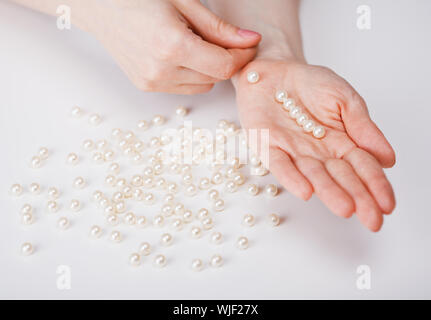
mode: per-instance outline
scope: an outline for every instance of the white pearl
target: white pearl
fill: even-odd
[[[90,151],[94,150],[95,145],[93,141],[94,140],[87,139],[85,140],[84,140],[82,144],[82,148],[86,151]]]
[[[188,185],[192,184],[193,181],[193,177],[191,173],[187,172],[188,173],[183,174],[182,178],[182,182],[186,185]]]
[[[192,270],[198,272],[202,270],[204,266],[203,261],[200,259],[194,259],[192,262],[191,266]]]
[[[213,232],[211,235],[210,239],[213,244],[217,244],[217,245],[222,243],[223,239],[223,237],[221,233],[219,232]]]
[[[107,140],[105,139],[101,139],[96,142],[97,149],[101,151],[105,150],[108,146],[109,144]]]
[[[70,209],[75,212],[79,211],[81,209],[81,205],[80,201],[76,199],[72,199],[70,203]]]
[[[238,187],[238,186],[234,181],[230,180],[225,183],[225,187],[226,191],[231,192],[229,193],[233,193],[237,191]]]
[[[160,254],[156,256],[155,255],[154,261],[154,265],[158,267],[164,267],[166,264],[166,257],[164,255]]]
[[[188,196],[195,196],[197,194],[198,190],[198,189],[194,184],[190,184],[192,185],[187,186],[185,190],[185,194]]]
[[[103,154],[105,162],[106,161],[112,161],[115,157],[115,152],[112,150],[106,150],[104,154]]]
[[[294,119],[298,118],[301,114],[302,113],[302,109],[301,108],[297,106],[293,106],[293,108],[292,106],[289,112],[290,117]]]
[[[189,223],[192,222],[194,217],[192,211],[190,210],[186,210],[183,214],[183,220],[185,223]]]
[[[58,211],[59,210],[59,206],[56,201],[52,200],[49,200],[47,204],[47,208],[50,212],[54,213]]]
[[[251,175],[262,176],[264,176],[268,174],[269,172],[266,168],[262,166],[257,166],[259,167],[252,167],[250,171]]]
[[[223,175],[219,172],[215,172],[212,177],[212,183],[217,185],[222,183],[223,181]]]
[[[164,117],[160,115],[157,115],[153,117],[152,121],[154,125],[159,126],[163,125],[165,121],[165,118]]]
[[[172,235],[168,233],[164,233],[161,237],[160,242],[163,246],[170,246],[172,244],[173,240],[173,239]]]
[[[220,144],[225,144],[227,139],[225,135],[222,133],[217,133],[215,137],[217,143]]]
[[[219,192],[217,190],[213,189],[209,190],[208,194],[208,198],[213,201],[217,200],[219,197]]]
[[[100,115],[98,114],[91,114],[89,117],[89,123],[94,126],[98,126],[101,122],[102,120]]]
[[[137,125],[138,129],[143,130],[141,131],[145,131],[148,130],[149,126],[149,125],[148,121],[144,120],[140,120]]]
[[[107,223],[112,226],[115,226],[119,224],[120,222],[119,218],[118,217],[115,213],[115,212],[108,214],[106,218]]]
[[[170,193],[169,193],[165,195],[163,199],[163,201],[165,204],[170,203],[172,203],[175,199],[175,198],[174,194]]]
[[[170,135],[166,134],[164,134],[162,133],[160,137],[161,144],[163,145],[167,145],[171,143],[172,141],[172,137]]]
[[[125,202],[122,200],[115,203],[115,209],[117,213],[121,213],[125,212],[126,208]]]
[[[162,212],[163,216],[168,217],[172,216],[174,212],[174,210],[173,206],[169,203],[165,204],[164,204],[161,209],[161,214]]]
[[[219,255],[215,255],[211,258],[210,263],[210,265],[215,268],[221,267],[223,264],[223,260],[221,256]]]
[[[214,223],[212,218],[210,217],[208,217],[206,218],[201,221],[202,227],[206,230],[211,230],[209,229],[213,228]]]
[[[50,187],[48,190],[48,198],[52,200],[58,199],[60,195],[60,193],[58,189],[54,187]]]
[[[154,183],[156,188],[159,190],[165,190],[166,186],[166,184],[167,184],[165,179],[161,177],[160,177],[156,179]]]
[[[145,144],[144,142],[139,140],[140,141],[136,141],[133,146],[134,147],[136,151],[141,152],[145,150]]]
[[[200,238],[202,236],[202,232],[201,228],[197,227],[198,226],[193,226],[191,229],[191,236],[196,239]]]
[[[280,217],[276,214],[273,213],[268,216],[268,221],[272,227],[273,225],[274,227],[279,225],[280,223]]]
[[[121,138],[122,136],[122,130],[118,128],[113,128],[115,129],[112,129],[111,133],[111,137],[115,140],[117,140]]]
[[[187,115],[187,111],[188,111],[184,106],[180,106],[176,108],[175,112],[177,116],[183,117]]]
[[[321,126],[315,126],[313,130],[313,136],[319,139],[324,137],[325,133],[325,129]]]
[[[32,244],[28,242],[26,242],[21,245],[21,254],[27,256],[28,256],[34,253],[34,248]]]
[[[126,140],[132,142],[134,140],[135,136],[134,132],[132,131],[126,131],[125,133],[124,131],[123,138]]]
[[[147,224],[147,220],[145,216],[138,216],[136,219],[136,225],[141,228],[145,227]]]
[[[219,129],[225,129],[227,127],[228,123],[228,121],[223,119],[221,119],[220,121],[219,119],[218,125],[217,125]]]
[[[40,147],[38,151],[38,155],[42,160],[46,160],[49,156],[49,150],[45,147]]]
[[[210,216],[210,214],[209,210],[205,208],[201,208],[201,210],[200,208],[197,214],[197,218],[200,220],[202,220]]]
[[[177,218],[172,221],[172,228],[177,231],[180,231],[182,229],[183,225],[182,220],[179,218]]]
[[[235,168],[233,167],[229,167],[228,169],[227,167],[226,174],[225,172],[226,177],[231,178],[233,178],[234,174],[237,172]]]
[[[224,205],[224,201],[221,199],[217,199],[214,203],[213,205],[215,210],[219,212],[224,210],[225,206]]]
[[[183,204],[181,203],[179,203],[175,205],[174,210],[175,214],[178,215],[182,215],[184,213],[185,209]]]
[[[22,213],[21,220],[22,224],[27,225],[29,225],[33,223],[34,222],[34,218],[32,214],[33,213],[24,213],[23,215]]]
[[[14,196],[20,196],[23,192],[23,187],[19,184],[13,184],[10,189],[10,194]]]
[[[112,231],[110,237],[110,239],[113,243],[114,242],[118,243],[122,241],[122,234],[118,231]]]
[[[95,152],[94,154],[93,152],[92,158],[93,162],[97,164],[101,164],[104,163],[104,158],[103,154],[99,152]]]
[[[134,213],[130,212],[126,214],[125,213],[124,219],[125,223],[129,225],[134,225],[136,222],[136,217]]]
[[[253,84],[258,82],[260,77],[259,78],[259,73],[255,71],[249,71],[247,74],[247,78],[248,82]]]
[[[250,214],[246,214],[245,216],[244,214],[243,220],[243,224],[246,226],[250,227],[254,226],[255,222],[255,220],[254,216]]]
[[[249,195],[256,196],[259,192],[259,187],[255,184],[250,184],[247,188],[247,192]]]
[[[265,193],[267,196],[274,197],[278,194],[278,189],[276,185],[272,184],[269,184],[265,186]]]
[[[94,191],[94,192],[92,196],[93,200],[98,201],[103,197],[103,193],[99,190],[98,190]]]
[[[164,224],[164,217],[162,215],[158,214],[159,215],[154,216],[153,220],[153,224],[158,227],[162,227]]]
[[[153,205],[155,203],[156,199],[153,193],[147,193],[144,195],[143,202],[147,205]]]
[[[122,188],[122,192],[124,195],[124,197],[129,199],[130,198],[133,196],[133,188],[131,186],[127,185]],[[145,201],[145,198],[144,199]]]
[[[277,90],[279,91],[276,91],[275,96],[276,101],[281,102],[279,103],[283,103],[286,98],[287,100],[288,95],[286,91],[281,90]]]
[[[30,213],[30,215],[33,211],[33,209],[31,205],[29,204],[24,204],[21,209],[21,213],[23,214]]]
[[[41,188],[39,184],[34,182],[35,183],[31,183],[29,187],[29,191],[34,195],[36,195],[40,194],[41,190]]]
[[[144,177],[142,185],[145,188],[150,189],[154,187],[154,183],[155,183],[153,178],[149,176],[145,177]]]
[[[249,158],[250,162],[250,165],[256,167],[261,165],[261,161],[259,157],[257,155],[253,154],[252,155],[251,154]]]
[[[144,242],[142,243],[141,243],[139,248],[139,252],[141,255],[148,256],[151,252],[151,246],[148,242]]]
[[[294,106],[295,104],[295,100],[291,98],[290,98],[283,100],[283,109],[289,112]]]
[[[236,172],[233,176],[234,177],[232,177],[235,184],[239,186],[244,184],[245,183],[245,179],[244,175],[240,172]]]
[[[108,199],[106,197],[102,196],[98,201],[98,205],[102,208],[104,209],[110,205],[110,203]]]
[[[58,229],[59,228],[63,230],[67,230],[70,225],[70,224],[69,220],[65,217],[61,217],[57,222]]]
[[[205,177],[203,178],[201,178],[199,182],[199,187],[201,190],[205,190],[209,188],[210,188],[211,184],[211,182],[209,178]]]
[[[304,131],[308,133],[313,131],[315,125],[313,120],[306,120],[305,122],[304,120],[303,126],[302,124]]]
[[[33,168],[40,168],[42,165],[42,158],[41,160],[40,156],[33,156],[31,159],[30,163],[30,167]]]
[[[75,118],[80,118],[83,114],[83,112],[80,107],[76,106],[73,106],[71,110],[71,116]]]
[[[300,114],[296,119],[296,123],[297,121],[298,125],[302,126],[307,119],[308,121],[308,117],[307,115],[302,113],[303,114]]]
[[[86,183],[83,177],[78,177],[74,180],[73,184],[75,188],[82,189],[86,186]]]
[[[178,191],[178,185],[174,182],[170,182],[169,184],[168,182],[167,188],[168,192],[173,193],[177,193]]]
[[[92,238],[100,238],[101,234],[102,236],[102,231],[101,227],[97,226],[98,225],[93,225],[90,229],[90,233],[89,233]]]
[[[141,258],[139,254],[137,253],[132,253],[129,257],[129,262],[131,266],[139,266],[141,262]]]
[[[248,248],[249,244],[248,238],[243,236],[239,237],[237,241],[237,245],[239,249],[244,250]]]

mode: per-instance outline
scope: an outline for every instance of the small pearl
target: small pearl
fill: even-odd
[[[167,188],[168,192],[173,193],[177,193],[178,191],[178,185],[174,182],[170,182],[169,184],[168,182]]]
[[[215,210],[216,211],[220,212],[224,210],[225,206],[224,205],[224,201],[221,199],[217,199],[214,203],[213,205]]]
[[[153,167],[154,173],[155,175],[159,175],[163,173],[164,171],[163,164],[161,163],[156,163]]]
[[[139,251],[141,255],[148,256],[151,252],[151,246],[148,242],[144,242],[140,244]]]
[[[148,130],[149,126],[150,126],[148,122],[149,121],[144,120],[140,120],[137,125],[137,126],[139,130],[144,131]]]
[[[59,210],[59,206],[56,201],[52,200],[49,200],[47,204],[47,208],[50,212],[54,213],[58,211]]]
[[[226,177],[230,178],[234,178],[233,177],[237,171],[236,170],[234,167],[231,167],[227,168],[227,169],[225,173]]]
[[[103,154],[99,152],[95,152],[94,154],[93,152],[92,158],[93,162],[97,164],[101,164],[104,163],[104,158]]]
[[[162,266],[163,268],[166,264],[166,259],[164,255],[160,254],[156,256],[155,255],[154,261],[154,265],[161,268]]]
[[[313,136],[319,139],[324,137],[325,133],[325,129],[321,126],[316,126],[315,128],[314,126],[313,132]]]
[[[244,184],[245,183],[245,179],[244,175],[240,172],[236,172],[233,176],[232,178],[235,184],[239,186]]]
[[[250,184],[247,188],[247,192],[249,195],[256,196],[259,192],[259,187],[255,184]]]
[[[122,200],[115,203],[115,209],[117,213],[121,213],[125,212],[126,208],[125,202]]]
[[[115,140],[117,140],[121,138],[122,136],[122,130],[118,128],[113,128],[115,129],[112,129],[111,133],[111,137]]]
[[[19,184],[13,184],[10,189],[10,194],[14,196],[20,196],[23,192],[23,187]]]
[[[286,98],[287,100],[288,95],[286,91],[279,90],[277,91],[276,92],[275,97],[276,101],[281,102],[279,103],[283,103]]]
[[[165,119],[164,117],[160,115],[156,115],[152,120],[153,124],[157,126],[160,126],[164,124],[165,123]]]
[[[268,216],[268,221],[272,227],[273,225],[274,227],[279,225],[280,223],[280,217],[276,214],[273,213]]]
[[[138,216],[136,219],[136,225],[141,228],[145,227],[147,224],[147,220],[145,216]]]
[[[105,208],[109,206],[110,204],[109,200],[105,197],[101,197],[98,201],[98,205],[102,208],[104,209]]]
[[[158,214],[159,215],[154,216],[153,220],[153,224],[158,227],[162,227],[164,224],[164,217],[162,215]]]
[[[30,167],[33,168],[40,168],[42,165],[42,158],[41,160],[40,156],[33,156],[31,159],[30,163]]]
[[[188,111],[184,106],[180,106],[176,108],[175,112],[177,116],[182,117],[186,116]]]
[[[75,212],[77,212],[81,209],[81,205],[80,201],[76,199],[72,199],[70,203],[70,209]]]
[[[219,119],[218,125],[217,125],[219,129],[225,129],[227,127],[228,123],[228,121],[223,119],[221,119],[220,121]]]
[[[49,156],[49,150],[45,147],[41,147],[38,151],[39,158],[40,157],[42,160],[46,160]]]
[[[198,272],[202,270],[204,266],[204,264],[202,260],[200,259],[194,259],[192,262],[191,266],[192,270]]]
[[[289,112],[295,105],[295,100],[291,98],[287,98],[289,99],[285,99],[283,103],[283,109]]]
[[[61,217],[57,222],[58,229],[59,228],[63,230],[67,230],[70,225],[70,224],[69,220],[65,217]]]
[[[60,195],[60,193],[58,189],[54,187],[50,187],[48,190],[48,198],[52,200],[58,199]]]
[[[313,120],[306,120],[305,122],[304,120],[303,126],[302,124],[304,131],[308,133],[313,131],[315,125]]]
[[[118,243],[122,241],[122,234],[118,231],[112,231],[110,237],[110,239],[113,243],[114,242]]]
[[[124,131],[123,137],[125,140],[130,141],[130,142],[134,140],[135,136],[134,132],[132,131],[126,131],[125,133]]]
[[[199,187],[201,190],[205,190],[210,188],[211,186],[211,182],[209,178],[205,177],[203,178],[201,178],[199,182]]]
[[[84,178],[80,177],[76,177],[73,183],[73,184],[75,188],[82,189],[86,186],[86,182],[85,182]]]
[[[134,225],[136,222],[136,217],[134,213],[130,212],[126,214],[125,213],[124,219],[125,223],[129,225]]]
[[[249,244],[248,238],[243,236],[239,237],[237,241],[237,245],[239,249],[244,250],[248,248]]]
[[[139,266],[141,262],[141,258],[139,254],[137,253],[132,253],[129,257],[129,262],[131,266]]]
[[[160,147],[161,143],[159,138],[157,137],[152,137],[150,140],[149,144],[151,148],[156,148]]]
[[[72,165],[73,165],[73,166],[77,164],[79,160],[78,155],[74,153],[69,153],[67,157],[67,164]]]
[[[206,230],[211,230],[209,229],[213,228],[214,223],[212,218],[210,217],[208,217],[206,218],[201,221],[202,227]]]
[[[98,225],[93,225],[90,229],[90,233],[89,233],[92,238],[100,238],[102,234],[102,230],[101,227],[97,226]]]
[[[254,216],[250,214],[246,214],[243,218],[243,224],[246,226],[250,227],[254,226],[255,222],[255,220]]]
[[[169,203],[165,204],[164,204],[161,209],[161,214],[162,212],[163,216],[168,217],[172,216],[174,212],[174,210],[173,206]]]
[[[168,203],[172,203],[175,199],[175,198],[174,194],[170,193],[169,193],[165,195],[163,199],[163,203],[167,204]]]
[[[219,232],[213,232],[210,239],[213,244],[217,244],[217,245],[222,243],[223,239],[223,237],[221,233]]]
[[[112,150],[106,150],[104,154],[103,154],[105,161],[111,161],[113,160],[115,156],[115,152]]]
[[[259,157],[257,155],[253,154],[254,155],[250,155],[249,159],[250,161],[250,165],[254,167],[260,166],[261,165],[261,161]]]
[[[222,133],[217,133],[215,138],[217,143],[220,144],[225,144],[227,139],[226,136]]]
[[[237,191],[238,187],[238,186],[234,181],[230,180],[225,183],[225,187],[226,191],[231,192],[229,193],[233,193]]]
[[[201,228],[200,228],[196,226],[195,226],[191,228],[191,236],[195,239],[197,239],[201,237],[202,236],[202,232]]]
[[[144,204],[149,205],[153,205],[155,203],[156,199],[153,193],[146,193],[144,196],[143,200]]]
[[[188,185],[192,184],[193,180],[193,177],[191,173],[187,173],[183,174],[182,178],[182,182],[186,185]]]
[[[102,120],[100,115],[98,114],[91,114],[89,117],[89,123],[94,126],[98,126],[101,122]]]
[[[29,187],[29,191],[34,195],[36,195],[40,194],[41,190],[41,188],[39,184],[37,183],[31,183]]]
[[[99,190],[98,190],[94,191],[94,192],[92,196],[93,200],[98,201],[103,197],[103,193]]]
[[[133,188],[131,186],[127,185],[122,188],[122,192],[124,196],[124,197],[129,199],[130,198],[133,196]]]
[[[177,231],[180,231],[182,229],[183,225],[182,220],[179,218],[177,218],[172,221],[172,228]]]
[[[120,222],[119,218],[118,217],[115,213],[115,212],[108,214],[106,218],[107,223],[112,226],[115,226],[119,224]]]
[[[265,186],[265,193],[267,196],[274,197],[278,194],[278,189],[276,185],[272,184],[269,184]]]
[[[208,194],[208,198],[213,201],[217,200],[219,197],[219,192],[217,190],[213,189],[209,190]]]
[[[86,151],[90,151],[94,150],[95,145],[93,140],[87,139],[88,140],[84,140],[82,144],[82,148]]]
[[[219,172],[215,172],[212,177],[212,180],[211,180],[213,184],[217,185],[222,183],[223,181],[223,175]]]
[[[247,78],[248,82],[253,84],[258,82],[260,77],[259,78],[259,73],[255,71],[251,71],[247,73]]]
[[[80,118],[83,114],[83,112],[80,107],[76,106],[73,106],[71,110],[71,116],[75,118]]]
[[[21,244],[21,254],[27,256],[33,254],[34,250],[34,248],[32,244],[28,242]]]
[[[174,210],[175,214],[178,215],[182,215],[184,213],[185,209],[183,204],[181,203],[179,203],[175,205]]]
[[[186,223],[188,223],[192,222],[194,217],[192,211],[188,210],[186,210],[183,214],[183,221]]]
[[[172,244],[173,240],[173,239],[172,235],[168,233],[164,233],[161,237],[160,242],[163,246],[170,246]]]
[[[134,147],[136,151],[140,152],[144,151],[146,146],[144,142],[139,140],[140,141],[136,141],[133,146]]]
[[[210,214],[209,210],[205,208],[201,208],[201,210],[200,208],[197,214],[197,218],[200,220],[202,220],[210,216]]]
[[[301,108],[297,106],[293,106],[293,108],[292,106],[289,112],[290,117],[294,119],[298,118],[302,113],[302,109]]]
[[[264,176],[268,174],[269,172],[265,167],[261,166],[257,167],[252,167],[250,171],[251,175],[262,176]]]
[[[109,175],[105,177],[105,181],[106,185],[111,186],[109,187],[114,187],[116,184],[116,180],[115,176],[111,175]]]
[[[215,268],[221,267],[223,264],[223,260],[221,256],[219,255],[215,255],[211,258],[210,263],[210,265]]]
[[[185,192],[186,195],[189,196],[195,196],[197,194],[198,190],[198,189],[194,184],[190,184],[192,185],[187,186]]]
[[[21,220],[22,224],[27,225],[33,224],[34,220],[32,213],[24,213],[23,215],[22,213]]]
[[[30,213],[30,215],[33,211],[33,209],[31,205],[29,204],[24,204],[21,209],[21,213],[23,214]]]

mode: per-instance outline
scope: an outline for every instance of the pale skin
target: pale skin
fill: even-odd
[[[270,129],[270,162],[265,164],[284,187],[299,198],[308,200],[314,192],[334,214],[346,218],[356,214],[361,223],[370,230],[377,231],[381,228],[384,215],[391,213],[395,206],[395,197],[391,186],[382,169],[395,165],[395,155],[391,146],[369,116],[365,101],[345,80],[327,68],[307,64],[303,54],[299,24],[297,0],[209,0],[211,11],[202,6],[197,0],[114,0],[110,1],[46,0],[12,0],[28,7],[54,16],[59,5],[69,5],[72,9],[72,23],[95,36],[108,50],[132,82],[142,90],[186,94],[195,94],[209,91],[217,81],[232,78],[235,87],[241,124],[245,128]],[[275,89],[284,89],[317,122],[326,128],[326,136],[319,140],[303,132],[274,99]],[[257,84],[247,83],[246,74],[251,70],[259,72],[261,79]]]

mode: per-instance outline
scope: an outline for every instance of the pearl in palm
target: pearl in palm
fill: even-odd
[[[253,84],[258,82],[260,77],[258,72],[254,71],[249,71],[247,74],[247,80],[248,82]]]
[[[275,96],[276,101],[280,103],[283,103],[285,99],[289,98],[288,97],[288,95],[286,91],[281,90],[277,90]]]

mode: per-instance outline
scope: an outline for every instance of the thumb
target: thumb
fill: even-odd
[[[177,0],[175,3],[177,7],[192,26],[195,31],[207,41],[225,48],[248,48],[257,46],[261,39],[261,35],[259,33],[249,30],[241,29],[233,25],[228,23],[216,15],[207,8],[198,0],[189,1]]]

